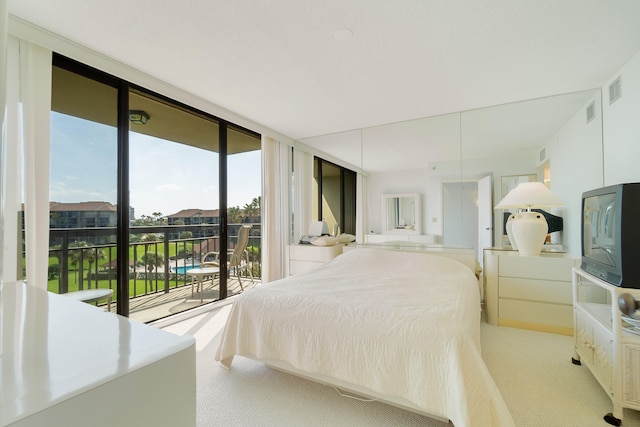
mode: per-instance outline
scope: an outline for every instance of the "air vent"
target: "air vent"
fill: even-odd
[[[594,119],[595,117],[595,106],[593,101],[586,109],[586,123],[588,123]]]
[[[621,77],[619,76],[609,87],[609,102],[610,106],[612,104],[621,97]]]
[[[544,147],[539,153],[539,162],[544,162],[542,161],[546,160],[546,150]]]

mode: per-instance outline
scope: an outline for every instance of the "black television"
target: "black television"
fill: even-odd
[[[640,289],[640,183],[626,183],[601,188],[585,192],[582,196],[582,257],[581,268],[588,273],[618,287]]]

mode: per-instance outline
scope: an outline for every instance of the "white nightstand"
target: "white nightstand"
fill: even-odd
[[[309,244],[300,245],[296,244],[289,246],[289,275],[310,271],[315,269],[341,254],[345,245],[340,244],[329,246],[316,246]]]

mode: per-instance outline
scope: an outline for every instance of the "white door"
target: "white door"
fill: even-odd
[[[493,218],[492,189],[492,178],[490,175],[478,180],[478,234],[477,257],[481,264],[483,263],[483,249],[488,248],[493,246]]]

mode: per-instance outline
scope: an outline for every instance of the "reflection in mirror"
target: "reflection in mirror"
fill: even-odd
[[[395,194],[407,192],[417,192],[421,196],[418,201],[422,215],[416,221],[417,233],[430,236],[427,240],[442,243],[443,228],[442,211],[442,182],[458,182],[460,178],[460,114],[450,114],[367,128],[363,130],[363,168],[368,175],[367,182],[367,231],[376,234],[386,234],[388,229],[381,215],[384,211],[381,205],[383,194]]]
[[[595,189],[598,185],[591,177],[602,176],[602,162],[601,113],[590,124],[582,138],[573,138],[581,141],[581,147],[559,148],[557,142],[569,123],[580,120],[584,128],[583,109],[596,98],[596,111],[599,107],[600,90],[589,90],[461,112],[377,126],[315,138],[302,139],[301,142],[314,148],[360,166],[366,175],[365,231],[370,234],[386,233],[388,228],[382,218],[382,194],[418,191],[423,219],[416,221],[424,234],[433,236],[436,242],[447,243],[446,230],[456,230],[461,236],[454,236],[455,241],[469,241],[480,250],[487,244],[478,243],[478,231],[488,229],[490,242],[501,240],[502,224],[495,218],[486,226],[480,225],[476,207],[480,205],[478,185],[481,179],[489,179],[489,191],[482,191],[484,203],[493,207],[501,195],[501,177],[516,175],[536,175],[538,181],[554,179],[553,186],[554,193],[561,197],[563,193],[575,192],[573,188],[565,189],[572,175],[575,183],[576,169],[566,166],[567,158],[575,157],[577,151],[581,151],[587,159],[586,168],[595,171],[588,177],[583,177],[584,185]],[[443,200],[443,195],[451,188],[447,204]],[[569,204],[564,215],[574,215]],[[476,228],[464,226],[476,221]],[[549,160],[553,151],[553,162]],[[449,209],[456,209],[455,215]]]
[[[527,175],[523,175],[501,176],[501,185],[500,200],[506,196],[509,192],[517,187],[521,183],[529,182],[533,182],[537,181],[537,174],[529,174]]]
[[[383,223],[385,228],[384,233],[393,234],[421,234],[421,212],[420,197],[419,193],[404,193],[402,194],[387,194],[383,195]]]

